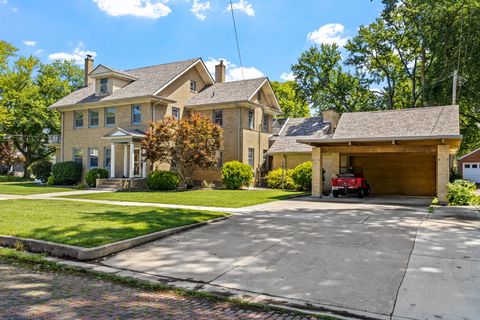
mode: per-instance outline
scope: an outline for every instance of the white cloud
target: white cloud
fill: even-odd
[[[290,73],[285,72],[281,74],[280,78],[285,81],[294,81],[295,79],[293,72],[288,72]]]
[[[101,10],[112,16],[123,16],[130,15],[138,17],[157,19],[166,16],[171,13],[171,9],[165,4],[168,0],[102,0],[93,0],[94,3],[96,3],[100,10]]]
[[[307,39],[315,43],[320,44],[331,44],[335,43],[339,46],[343,47],[348,41],[348,37],[342,36],[344,32],[345,28],[342,24],[336,23],[332,23],[321,26],[319,29],[308,33]]]
[[[232,6],[228,5],[226,9],[226,11],[231,11],[231,9],[240,11],[248,15],[249,16],[255,16],[255,11],[252,4],[245,0],[239,0],[238,2],[232,3]]]
[[[223,59],[209,58],[205,63],[209,71],[213,76],[215,73],[215,67],[222,59],[226,67],[226,82],[232,81],[243,80],[242,72],[242,68],[232,63],[227,59]],[[245,77],[245,79],[250,79],[262,77],[265,75],[262,72],[253,66],[249,67],[243,67],[243,74]]]
[[[24,40],[23,43],[24,45],[33,47],[36,46],[36,41],[32,40]]]
[[[41,54],[44,50],[42,49],[37,49],[34,53],[37,55]]]
[[[49,60],[69,60],[73,61],[77,64],[82,64],[86,56],[87,55],[91,55],[92,57],[96,57],[96,52],[92,51],[84,50],[83,48],[84,46],[82,42],[79,42],[77,46],[74,48],[72,52],[61,52],[53,53],[48,55]]]
[[[193,0],[192,6],[190,10],[196,17],[198,19],[202,21],[205,20],[206,16],[206,11],[210,10],[211,8],[210,2],[209,1],[203,2],[198,1],[200,0]]]

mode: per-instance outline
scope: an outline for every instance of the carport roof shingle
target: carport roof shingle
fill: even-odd
[[[428,107],[383,111],[343,113],[332,139],[347,139],[376,138],[380,137],[384,138],[395,137],[428,137],[458,135],[460,134],[459,123],[459,110],[458,106],[453,105],[449,106]]]

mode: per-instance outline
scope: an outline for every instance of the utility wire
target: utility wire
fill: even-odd
[[[237,30],[236,23],[233,6],[232,1],[233,0],[229,0],[230,4],[230,8],[232,17],[235,35],[236,41],[237,50],[240,64],[243,81],[245,79],[242,60],[241,55]]]

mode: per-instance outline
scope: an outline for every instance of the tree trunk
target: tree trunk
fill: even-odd
[[[30,173],[28,169],[32,162],[30,158],[25,158],[23,174],[24,179],[25,178],[30,178]]]

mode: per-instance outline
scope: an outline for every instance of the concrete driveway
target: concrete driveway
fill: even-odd
[[[480,227],[477,213],[472,209],[466,209],[464,218],[452,217],[448,211],[428,216],[427,200],[410,198],[373,198],[362,201],[352,198],[337,201],[303,199],[277,202],[253,207],[253,212],[240,214],[224,221],[196,229],[120,253],[101,261],[105,265],[192,282],[200,287],[205,284],[228,290],[242,291],[249,295],[268,295],[273,301],[286,298],[300,306],[325,308],[350,314],[382,319],[474,319],[480,318]]]

